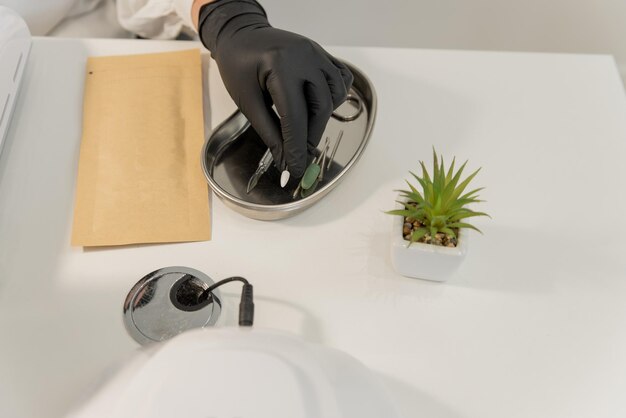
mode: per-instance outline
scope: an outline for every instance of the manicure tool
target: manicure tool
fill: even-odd
[[[269,148],[262,157],[258,164],[257,168],[249,180],[246,191],[249,194],[256,186],[261,176],[268,170],[271,165],[273,161],[273,157]]]
[[[256,186],[260,178],[269,168],[273,162],[273,158],[269,148],[267,150],[261,159],[256,170],[249,180],[246,192],[249,194]],[[345,102],[353,102],[356,106],[356,111],[350,115],[342,115],[336,112],[333,112],[332,117],[342,122],[347,122],[355,120],[362,113],[363,105],[357,95],[349,94]],[[343,129],[339,134],[338,138],[329,157],[324,159],[320,168],[323,173],[324,165],[327,171],[328,170],[333,160],[343,134]],[[288,170],[284,170],[281,174],[280,185],[284,188],[288,181],[290,176]],[[298,192],[294,193],[294,199],[297,193]],[[324,153],[324,157],[326,157],[326,153]],[[318,165],[321,161],[317,161]]]
[[[292,196],[295,199],[301,190],[305,190],[313,186],[319,175],[321,168],[319,165],[320,162],[323,157],[324,152],[321,152],[310,164],[307,168],[302,178],[294,192]]]
[[[318,184],[323,178],[325,159],[330,147],[328,136],[325,143],[326,144],[323,150],[311,163],[307,168],[301,180],[292,197],[295,199],[300,192],[302,197],[305,197],[313,193],[316,189]]]
[[[334,144],[333,149],[327,164],[326,170],[330,169],[331,164],[334,159],[339,145],[342,139],[344,131],[342,130],[341,130],[338,135],[337,139]]]

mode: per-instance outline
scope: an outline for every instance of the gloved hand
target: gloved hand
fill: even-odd
[[[354,78],[347,67],[329,54],[319,45],[308,38],[270,26],[263,8],[255,0],[217,0],[201,7],[198,26],[202,42],[211,52],[218,65],[221,76],[230,95],[273,154],[274,160],[280,170],[288,169],[292,176],[301,177],[306,169],[308,149],[317,146],[333,111],[345,100]],[[271,105],[275,105],[279,118],[273,110]]]

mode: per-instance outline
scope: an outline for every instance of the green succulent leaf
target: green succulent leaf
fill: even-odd
[[[456,187],[454,191],[450,197],[450,199],[455,200],[459,198],[459,197],[466,187],[471,181],[478,173],[480,170],[480,168],[473,173],[469,176],[461,183]]]
[[[421,194],[418,193],[420,192],[412,193],[414,192],[409,192],[404,195],[410,202],[414,202],[419,204],[423,204],[424,203],[424,199]]]
[[[459,220],[467,218],[480,216],[484,216],[491,217],[487,214],[482,212],[478,212],[468,211],[469,212],[461,213],[451,216],[448,220],[448,221],[453,222],[459,221]]]
[[[447,220],[445,215],[439,215],[432,217],[432,218],[430,223],[434,226],[439,228],[443,227],[447,224]]]
[[[392,215],[405,216],[403,217],[411,216],[411,211],[405,210],[392,210],[384,212],[387,214]]]
[[[416,173],[411,172],[410,173],[418,182],[422,188],[423,192],[425,197],[428,189],[428,185],[426,181],[415,174]]]
[[[455,228],[467,228],[475,230],[480,233],[482,234],[482,231],[470,224],[461,222],[456,222],[448,225],[448,227]]]
[[[456,234],[455,233],[452,229],[448,227],[443,227],[445,228],[441,228],[441,232],[445,233],[449,236],[456,238]]]
[[[405,181],[411,190],[411,192],[420,196],[421,196],[421,193],[407,180],[405,180]]]
[[[481,202],[480,200],[472,198],[466,198],[464,199],[458,199],[449,204],[449,209],[451,210],[463,208],[469,204],[471,204]]]
[[[448,172],[446,176],[446,184],[450,183],[452,179],[453,176],[455,163],[456,157],[454,157],[450,166],[448,170]]]
[[[420,239],[424,237],[428,232],[426,228],[422,227],[420,227],[412,232],[411,237],[411,243],[416,242]]]
[[[439,174],[438,159],[434,146],[433,147],[433,179],[435,179],[436,180]]]
[[[482,188],[475,189],[461,196],[459,199],[469,198],[473,197],[473,195],[485,189],[483,188],[485,187],[480,187]]]
[[[432,194],[433,188],[433,182],[431,179],[423,161],[419,161],[422,168],[422,179],[426,187],[424,189],[425,194],[428,193]]]
[[[456,189],[456,185],[457,185],[465,168],[468,161],[466,160],[461,166],[459,169],[454,175],[450,181],[450,183],[454,185],[452,189]]]
[[[414,231],[411,241],[418,240],[429,233],[433,236],[440,232],[456,237],[454,230],[458,228],[466,228],[479,230],[472,225],[461,221],[468,218],[489,215],[483,212],[478,212],[468,209],[468,205],[482,202],[477,195],[485,188],[476,188],[466,193],[466,189],[478,173],[480,168],[462,180],[463,172],[468,162],[466,161],[456,170],[456,158],[455,156],[447,170],[443,156],[438,156],[433,146],[433,158],[432,173],[428,171],[424,162],[420,160],[421,176],[411,172],[410,173],[417,183],[416,185],[406,180],[409,190],[398,190],[404,200],[399,202],[405,209],[386,212],[390,214],[418,219],[425,226]]]

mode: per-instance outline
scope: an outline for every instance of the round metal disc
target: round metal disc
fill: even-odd
[[[125,327],[131,336],[140,344],[144,344],[166,340],[186,330],[214,325],[219,317],[221,310],[220,292],[216,289],[209,298],[203,298],[203,291],[215,282],[201,271],[185,267],[168,267],[153,271],[141,279],[129,292],[125,301],[123,310]]]

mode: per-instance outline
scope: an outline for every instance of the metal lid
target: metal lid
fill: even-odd
[[[156,270],[143,277],[129,292],[124,303],[124,324],[130,335],[140,344],[144,344],[166,340],[186,330],[214,325],[219,317],[221,310],[221,298],[217,288],[208,298],[201,298],[202,292],[215,282],[203,272],[187,267],[168,267]]]

